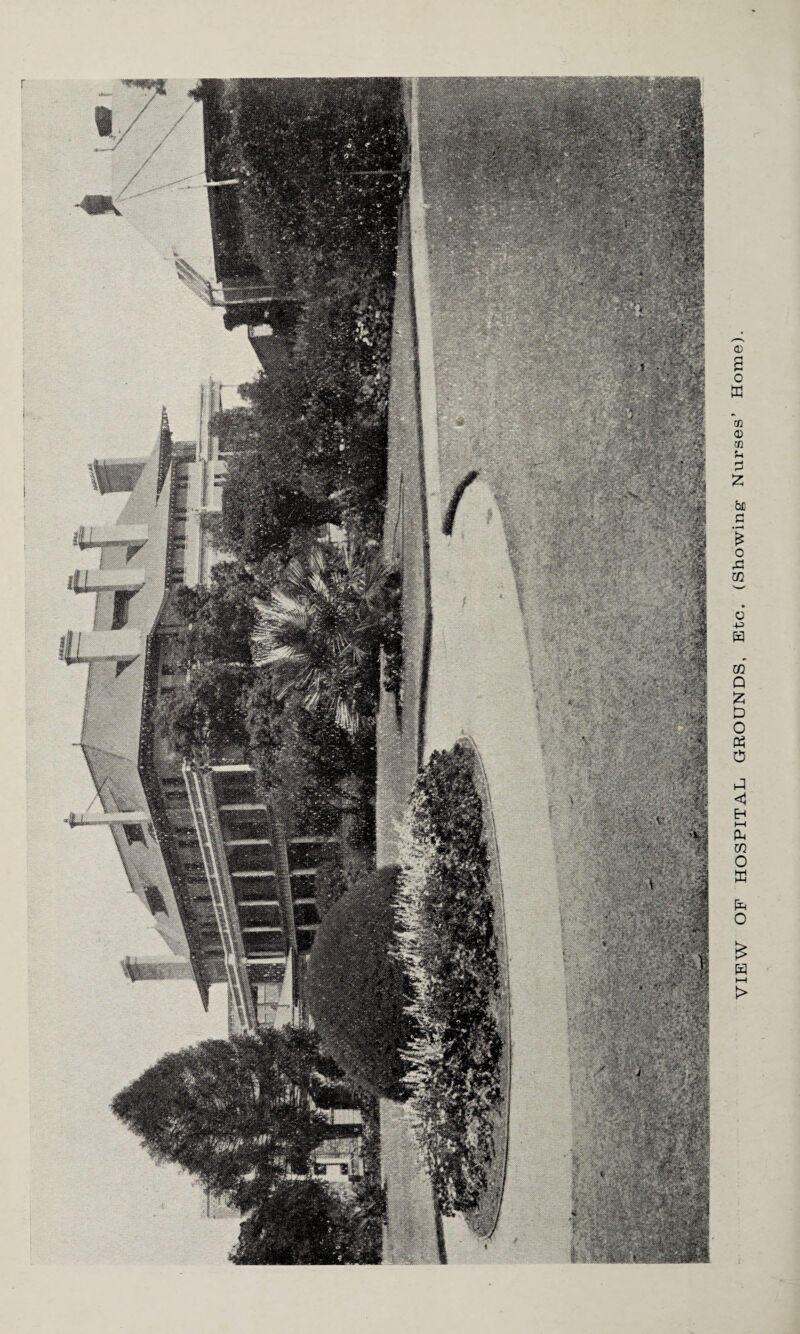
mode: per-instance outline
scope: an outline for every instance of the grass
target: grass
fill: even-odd
[[[498,499],[520,596],[538,705],[564,930],[574,1135],[573,1258],[585,1261],[699,1261],[708,1255],[708,1020],[707,955],[703,412],[702,133],[698,87],[692,80],[567,80],[422,80],[420,87],[420,146],[426,202],[442,494],[450,495],[470,469],[478,470]]]

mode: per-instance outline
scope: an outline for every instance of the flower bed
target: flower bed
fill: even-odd
[[[473,775],[474,756],[469,746],[460,742],[451,751],[434,753],[415,783],[401,835],[397,949],[411,988],[407,1011],[416,1033],[403,1054],[411,1115],[442,1214],[469,1212],[478,1206],[489,1182],[494,1149],[496,1111],[503,1092],[502,1067],[503,1044],[496,1016],[499,976],[489,858],[484,833],[484,813]]]

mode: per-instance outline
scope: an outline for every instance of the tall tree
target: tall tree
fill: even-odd
[[[151,90],[161,95],[166,95],[166,79],[125,79],[121,81],[125,86],[138,88],[144,90]]]
[[[238,561],[220,561],[212,569],[208,585],[180,585],[174,595],[175,605],[185,623],[183,650],[187,664],[217,662],[227,662],[242,665],[251,663],[250,636],[255,623],[253,596],[269,587]]]
[[[328,1122],[307,1106],[308,1089],[316,1081],[329,1082],[314,1069],[311,1052],[304,1056],[280,1030],[264,1029],[228,1040],[208,1040],[162,1058],[113,1098],[112,1111],[141,1141],[157,1162],[173,1162],[195,1175],[217,1193],[243,1201],[255,1177],[261,1191],[283,1173],[287,1163],[303,1171],[312,1152],[330,1130]]]
[[[335,499],[315,496],[296,486],[288,485],[278,477],[268,451],[236,452],[228,458],[228,470],[222,501],[221,537],[226,548],[246,563],[257,563],[274,551],[287,548],[296,530],[318,528],[327,523],[337,523],[341,516],[341,507]]]
[[[297,693],[289,693],[275,705],[266,707],[265,723],[250,735],[260,743],[256,752],[261,779],[277,815],[289,831],[309,826],[321,833],[334,833],[344,813],[356,814],[360,809],[360,799],[348,790],[348,780],[360,777],[367,783],[374,782],[374,734],[364,727],[354,735],[337,726],[333,718],[309,712]]]
[[[173,751],[182,757],[204,763],[213,758],[221,760],[247,746],[249,738],[244,718],[243,701],[246,690],[252,679],[253,669],[247,665],[211,661],[191,668],[184,681],[160,699],[155,714],[156,725]]]

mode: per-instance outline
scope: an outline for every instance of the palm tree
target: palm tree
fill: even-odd
[[[386,566],[378,549],[368,550],[351,539],[343,546],[317,541],[305,555],[292,559],[268,603],[255,599],[257,622],[252,638],[253,663],[272,668],[278,699],[297,691],[306,710],[331,714],[337,725],[352,735],[357,733],[374,714],[377,700],[378,652],[388,610]]]

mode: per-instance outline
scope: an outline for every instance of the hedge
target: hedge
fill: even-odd
[[[353,1082],[376,1095],[402,1098],[406,1092],[403,1080],[405,1069],[400,1053],[412,1036],[404,1008],[404,971],[394,952],[396,922],[394,904],[397,882],[397,868],[383,868],[359,880],[329,911],[319,926],[307,966],[306,1000],[323,1044]]]

